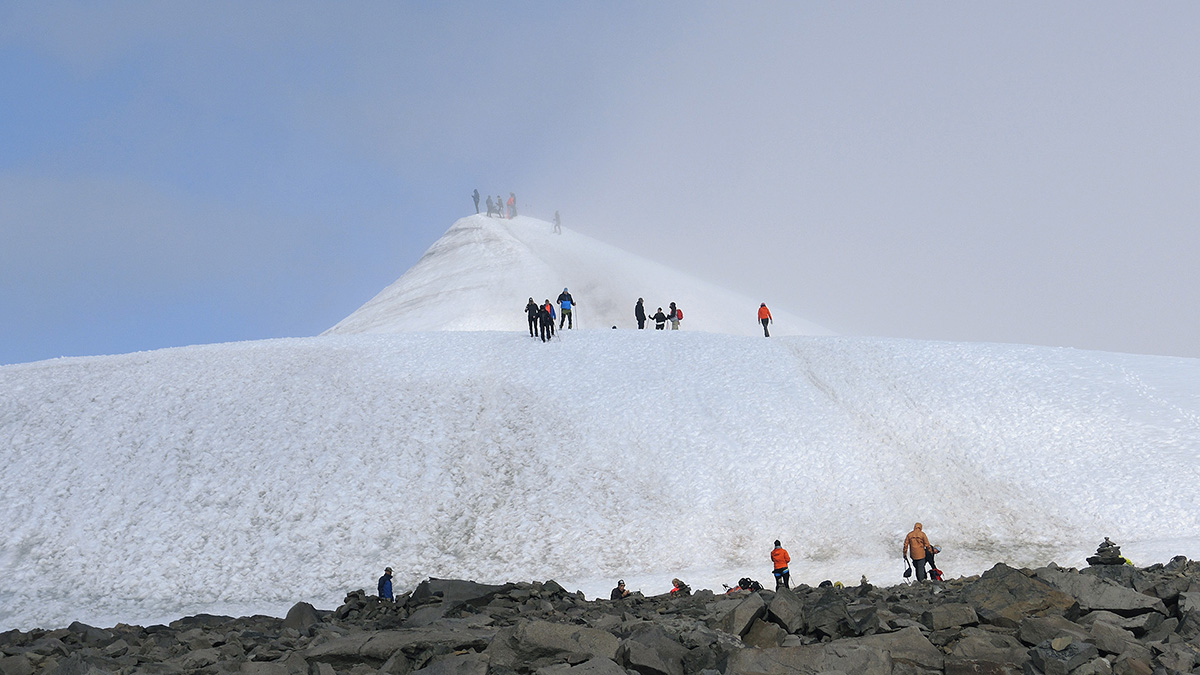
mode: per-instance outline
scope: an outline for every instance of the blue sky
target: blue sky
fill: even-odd
[[[560,209],[569,227],[791,310],[842,333],[933,339],[1018,342],[1200,357],[1200,190],[1200,46],[1200,7],[1190,3],[1015,3],[899,6],[893,3],[72,3],[0,3],[0,363],[320,333],[400,276],[454,220],[472,211],[469,193],[517,193],[525,212],[545,218]]]

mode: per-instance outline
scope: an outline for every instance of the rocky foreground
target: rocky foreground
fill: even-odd
[[[431,579],[391,603],[355,590],[336,611],[319,611],[301,602],[283,619],[261,616],[239,618],[205,615],[183,618],[167,626],[96,628],[76,623],[62,630],[0,633],[1,675],[116,673],[242,673],[316,675],[386,673],[402,675],[772,675],[789,673],[1034,674],[1059,675],[1189,673],[1200,663],[1200,563],[1179,558],[1143,569],[1125,565],[1100,565],[1079,570],[1050,566],[1033,570],[997,565],[982,576],[885,588],[871,586],[810,588],[719,595],[704,590],[687,597],[631,597],[621,601],[587,600],[553,582],[494,585]]]

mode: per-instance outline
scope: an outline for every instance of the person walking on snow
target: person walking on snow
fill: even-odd
[[[644,329],[646,320],[646,313],[643,305],[644,299],[639,298],[635,306],[635,318],[637,322],[639,331],[640,330]]]
[[[761,303],[758,312],[758,318],[763,327],[765,337],[769,337],[768,323],[773,323],[773,319],[770,312],[765,303]]]
[[[573,328],[573,301],[572,297],[565,286],[563,292],[557,297],[557,301],[561,309],[561,316],[558,328],[561,329],[565,321],[569,330]]]
[[[536,331],[537,331],[539,317],[538,316],[540,308],[531,296],[525,309],[527,315],[529,330],[531,337],[537,337]]]
[[[381,576],[378,582],[378,598],[394,601],[392,582],[392,569],[386,566],[383,576]]]
[[[487,216],[489,217],[493,217],[495,208],[493,201],[490,195],[486,198]]]
[[[780,588],[789,588],[790,580],[790,574],[788,566],[790,562],[790,556],[779,540],[775,540],[773,549],[770,554],[773,565],[773,572],[776,582],[776,591]]]
[[[917,581],[924,581],[927,577],[925,566],[927,551],[932,547],[923,529],[922,523],[916,522],[911,532],[906,535],[903,546],[902,556],[911,557],[913,566],[916,570]]]
[[[656,325],[656,330],[665,330],[665,324],[669,317],[663,313],[663,309],[659,307],[655,315],[652,317]]]
[[[503,218],[505,217],[505,211],[504,202],[502,196],[497,195],[495,203],[498,217]]]
[[[554,322],[557,318],[554,306],[547,298],[544,303],[544,307],[546,308],[549,313],[551,321],[550,326],[551,334],[552,338],[556,333],[555,329]]]
[[[554,216],[554,226],[553,231],[557,234],[561,234],[561,222],[560,218],[559,211],[556,210]]]
[[[477,189],[473,190],[473,198],[477,216],[479,213],[480,199],[480,195]]]
[[[552,306],[548,302],[538,308],[539,334],[544,343],[553,337],[553,319],[551,315]]]
[[[668,314],[668,320],[671,322],[672,330],[679,330],[679,324],[683,317],[681,311],[677,308],[675,303],[671,302],[669,305],[670,310]]]
[[[515,193],[510,192],[510,196],[507,202],[508,210],[508,219],[513,219],[517,214],[517,210],[515,197]]]

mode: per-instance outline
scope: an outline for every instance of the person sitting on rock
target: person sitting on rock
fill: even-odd
[[[378,582],[378,598],[394,601],[392,582],[392,569],[386,566],[383,576],[381,576]]]
[[[619,600],[628,596],[632,593],[626,589],[624,580],[619,580],[616,587],[610,592],[610,600]]]
[[[907,534],[904,540],[902,552],[902,557],[911,557],[913,566],[916,571],[917,581],[925,581],[927,577],[925,566],[927,562],[927,551],[933,547],[924,533],[922,523],[916,522],[911,532]]]
[[[670,593],[673,596],[678,597],[689,596],[691,593],[690,587],[680,579],[674,578],[672,581],[673,587]]]

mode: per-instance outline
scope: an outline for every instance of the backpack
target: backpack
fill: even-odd
[[[683,313],[681,309],[677,307],[676,310],[676,319],[681,321],[682,319],[683,321]]]

